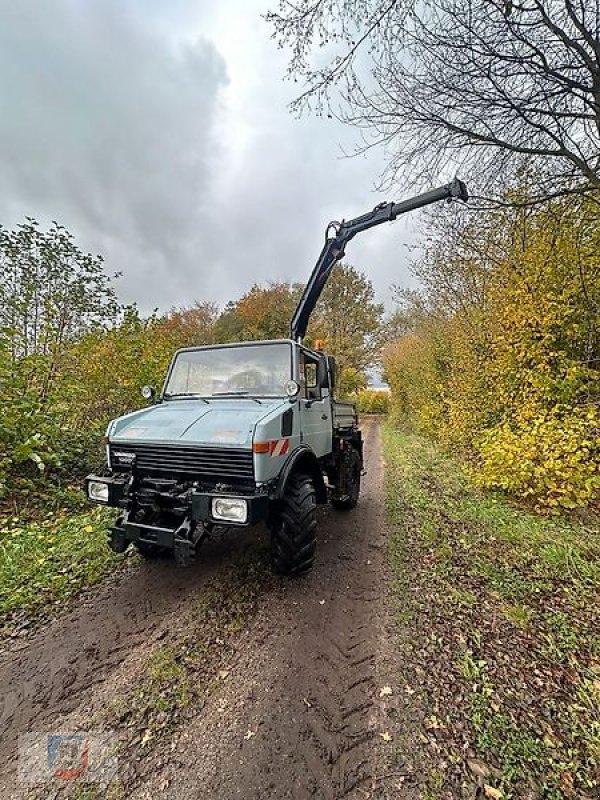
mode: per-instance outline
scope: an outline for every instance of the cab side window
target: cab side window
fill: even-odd
[[[317,369],[316,364],[309,362],[305,362],[305,384],[307,389],[316,389],[317,385]]]
[[[316,359],[312,358],[307,354],[303,353],[301,359],[301,372],[304,384],[304,396],[308,399],[312,400],[321,398],[321,393],[317,383],[317,363]]]

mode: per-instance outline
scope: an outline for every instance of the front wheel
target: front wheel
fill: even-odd
[[[305,575],[313,566],[316,549],[316,494],[312,479],[307,475],[299,473],[291,475],[274,521],[271,534],[271,551],[274,570],[280,574],[292,576]]]
[[[360,492],[361,476],[362,468],[360,456],[357,450],[354,447],[348,451],[340,469],[343,473],[342,478],[343,493],[339,495],[332,497],[331,502],[332,506],[338,510],[352,510],[357,504]]]
[[[135,541],[134,545],[140,555],[146,560],[150,561],[166,557],[170,554],[168,548],[163,547],[150,543]]]

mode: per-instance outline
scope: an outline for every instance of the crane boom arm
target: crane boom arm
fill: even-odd
[[[451,183],[398,203],[382,203],[369,212],[356,218],[339,223],[333,222],[328,225],[326,232],[326,241],[292,318],[290,329],[292,339],[299,341],[305,336],[310,317],[330,275],[333,266],[344,256],[346,244],[358,233],[385,222],[393,221],[400,215],[439,201],[454,198],[466,201],[468,197],[468,190],[463,182],[456,178]],[[334,235],[329,235],[333,229]]]

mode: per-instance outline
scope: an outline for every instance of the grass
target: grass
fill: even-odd
[[[555,800],[565,797],[591,798],[600,786],[600,528],[597,516],[544,518],[512,506],[503,496],[477,491],[459,465],[430,442],[416,435],[393,430],[389,424],[383,434],[387,466],[387,501],[391,532],[389,549],[395,584],[395,599],[401,624],[412,626],[415,636],[434,650],[429,651],[431,692],[447,687],[450,724],[446,756],[450,762],[459,749],[470,749],[487,762],[504,798],[531,797]],[[452,643],[453,658],[440,646],[435,651],[435,642]],[[464,768],[449,778],[458,785],[465,780]],[[420,586],[420,592],[406,592],[407,584]],[[466,702],[459,706],[452,699],[465,696]]]
[[[64,601],[85,587],[96,583],[118,566],[119,558],[106,546],[106,531],[111,518],[104,509],[96,508],[85,512],[53,511],[35,521],[23,523],[16,516],[0,519],[0,627],[8,625],[21,616],[43,611],[53,604]]]
[[[179,654],[171,647],[162,647],[150,656],[147,666],[146,677],[135,698],[146,704],[149,711],[172,712],[188,706],[191,698],[191,688],[188,674]]]

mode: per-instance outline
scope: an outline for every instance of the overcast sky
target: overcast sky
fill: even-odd
[[[287,56],[278,49],[262,16],[270,0],[0,0],[0,223],[11,228],[29,214],[46,224],[53,218],[69,228],[82,248],[104,255],[108,270],[124,273],[116,285],[122,301],[137,302],[143,312],[210,299],[221,304],[247,290],[254,282],[306,280],[322,245],[325,225],[330,219],[359,215],[383,200],[402,198],[383,195],[374,190],[383,166],[382,153],[371,151],[369,158],[343,158],[356,142],[356,132],[328,119],[294,117],[286,108],[298,85],[284,79]],[[415,285],[408,271],[407,245],[417,238],[418,215],[365,233],[349,245],[346,259],[370,275],[380,300],[388,301],[390,284]]]

